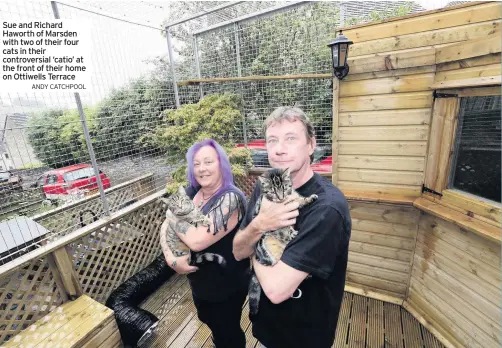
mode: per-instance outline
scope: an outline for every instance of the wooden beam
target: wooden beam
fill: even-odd
[[[345,291],[356,294],[382,301],[399,305],[402,305],[403,301],[403,298],[398,296],[398,294],[394,294],[390,292],[385,291],[372,288],[358,284],[347,282],[345,285]]]
[[[427,142],[423,141],[419,142],[415,141],[412,142],[402,141],[339,141],[339,155],[361,155],[365,156],[372,155],[395,156],[406,156],[425,157],[427,152]]]
[[[461,26],[476,23],[497,20],[501,17],[500,2],[477,3],[473,2],[466,6],[462,6],[458,8],[448,8],[429,12],[429,11],[407,16],[399,17],[389,20],[349,27],[343,29],[345,35],[355,43],[386,38],[394,36],[398,36],[421,32]]]
[[[488,55],[482,56],[455,61],[444,63],[440,63],[436,65],[436,71],[439,72],[454,70],[463,69],[473,67],[489,65],[496,64],[500,65],[501,61],[501,54],[490,54]]]
[[[413,206],[413,202],[415,201],[417,197],[411,196],[396,195],[386,194],[378,194],[370,192],[365,192],[345,190],[343,192],[348,201],[351,202],[353,201],[358,202],[384,204],[392,204]]]
[[[357,74],[378,71],[395,70],[400,69],[434,65],[436,61],[436,47],[429,46],[425,47],[397,51],[378,53],[355,57],[349,57],[348,62],[351,74]]]
[[[76,273],[73,267],[73,264],[68,251],[65,246],[61,248],[53,251],[51,255],[59,273],[66,292],[71,299],[75,299],[82,295],[83,291],[80,282]]]
[[[501,52],[501,46],[502,46],[500,34],[496,34],[482,39],[473,40],[465,42],[462,42],[437,49],[436,56],[436,64],[442,63],[475,57],[498,53]]]
[[[502,209],[500,205],[491,204],[486,202],[467,194],[462,193],[452,190],[444,190],[441,200],[448,204],[454,205],[459,207],[471,214],[477,214],[481,216],[491,220],[500,226],[502,219]]]
[[[430,90],[435,78],[433,73],[427,73],[429,74],[424,74],[405,76],[398,76],[385,78],[381,78],[369,80],[351,81],[345,81],[340,92],[340,97],[358,96],[369,95],[382,94],[423,91]]]
[[[436,30],[432,30],[423,32],[385,38],[357,43],[350,46],[349,57],[354,57],[371,54],[422,47],[436,45],[448,44],[484,38],[489,35],[496,34],[500,34],[500,20],[495,20],[452,27]]]
[[[332,103],[333,107],[332,132],[332,159],[333,157],[332,166],[332,183],[337,186],[338,180],[338,160],[339,138],[339,125],[340,121],[339,116],[340,87],[340,82],[337,78],[333,78],[333,96]]]
[[[423,172],[403,171],[396,171],[374,170],[350,168],[338,168],[338,178],[342,181],[352,181],[372,183],[397,184],[410,185],[422,185],[423,181]]]
[[[191,79],[177,82],[179,86],[197,85],[201,83],[218,83],[225,82],[254,81],[263,81],[278,80],[301,79],[327,79],[332,78],[332,74],[299,74],[293,75],[271,76],[253,76],[235,77],[215,78],[211,78]]]
[[[350,97],[340,98],[339,112],[361,111],[370,110],[374,111],[379,110],[413,109],[422,108],[430,108],[432,105],[432,92],[412,92],[410,93],[397,93],[385,95],[364,96],[358,97]]]
[[[461,68],[453,70],[436,72],[434,81],[435,83],[456,80],[462,80],[481,77],[490,77],[500,75],[501,71],[500,63],[496,64],[492,64],[472,67]]]
[[[378,71],[373,71],[364,73],[360,73],[356,74],[352,72],[346,77],[344,79],[345,82],[352,81],[367,80],[371,80],[377,78],[382,78],[395,77],[415,75],[419,74],[434,73],[436,70],[436,65],[431,65],[427,66],[423,66],[406,68],[401,69]]]
[[[501,244],[500,228],[494,226],[480,221],[438,204],[424,198],[418,198],[413,203],[414,206],[421,210],[429,213],[440,218],[450,222],[458,226],[474,233],[496,243]]]
[[[381,194],[385,194],[399,196],[412,196],[419,197],[421,193],[421,186],[405,185],[393,184],[371,183],[364,182],[344,181],[338,180],[338,186],[343,192],[347,191],[354,192],[359,192],[362,194],[368,193]]]
[[[422,157],[384,156],[349,155],[338,155],[338,164],[339,168],[373,169],[390,170],[424,171],[425,166],[425,159]]]
[[[404,126],[417,125],[426,125],[430,124],[431,114],[430,108],[424,108],[420,109],[393,110],[373,111],[351,112],[339,113],[339,119],[340,117],[339,126],[344,127],[377,126],[395,126],[400,125]]]
[[[470,87],[479,87],[490,86],[501,85],[502,79],[500,75],[497,76],[481,77],[467,79],[463,79],[447,81],[437,82],[432,85],[431,88],[436,89],[440,89]]]
[[[429,131],[429,125],[390,125],[388,126],[370,126],[348,127],[339,127],[339,140],[342,141],[355,140],[359,141],[364,140],[373,141],[371,140],[386,141],[397,141],[401,140],[406,141],[423,141],[427,140]]]

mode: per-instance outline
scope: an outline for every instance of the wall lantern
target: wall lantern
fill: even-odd
[[[347,75],[349,71],[349,67],[347,63],[349,45],[354,44],[347,37],[342,34],[342,31],[340,31],[338,37],[332,42],[327,46],[331,48],[332,52],[333,66],[334,74],[340,81]]]

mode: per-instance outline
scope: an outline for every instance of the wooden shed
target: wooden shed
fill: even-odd
[[[344,302],[334,347],[440,347],[438,340],[446,347],[496,348],[501,346],[500,304],[501,300],[501,242],[500,166],[501,2],[472,2],[441,10],[430,11],[384,21],[345,28],[343,32],[353,43],[349,55],[350,74],[341,81],[333,79],[333,170],[331,179],[349,199],[353,225]],[[112,291],[159,256],[159,229],[165,217],[165,209],[158,200],[165,192],[158,191],[77,230],[68,230],[62,238],[0,266],[0,342],[19,347],[23,341],[42,346],[54,346],[55,338],[68,346],[103,347],[121,346],[121,338],[110,311],[102,306]],[[157,334],[144,346],[211,347],[210,330],[198,321],[186,276],[175,276],[141,305],[162,319]],[[259,173],[252,171],[248,177],[239,179],[237,183],[248,195]],[[255,347],[246,308],[240,325],[245,329],[249,347]],[[73,215],[83,207],[71,206]]]
[[[500,164],[501,2],[471,2],[451,9],[432,11],[381,22],[344,28],[343,33],[354,42],[349,53],[350,74],[334,86],[333,182],[341,188],[350,201],[353,224],[346,290],[401,304],[446,345],[460,347],[500,347],[500,228],[501,216],[500,193]],[[469,166],[469,160],[460,157],[463,148],[473,149],[473,143],[477,144],[476,157],[490,167],[467,168],[476,179],[493,169],[494,174],[482,190],[459,184],[455,175]],[[498,186],[498,192],[488,198]]]

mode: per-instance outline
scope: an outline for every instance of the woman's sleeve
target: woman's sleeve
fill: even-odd
[[[232,215],[237,212],[238,216],[237,221],[240,222],[242,218],[243,212],[244,202],[241,196],[233,192],[227,192],[218,199],[208,212],[208,216],[213,223],[213,235],[221,231],[228,232],[228,223]],[[235,226],[231,226],[232,230]]]

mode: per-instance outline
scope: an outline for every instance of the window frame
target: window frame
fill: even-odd
[[[433,201],[453,210],[494,226],[501,227],[502,204],[468,192],[448,187],[451,176],[456,139],[458,135],[457,130],[461,98],[477,96],[501,96],[501,86],[493,87],[470,87],[453,89],[435,90],[442,95],[434,99],[433,103],[430,135],[427,153],[427,158],[424,181],[424,190],[422,197]],[[434,191],[430,193],[427,189]]]

